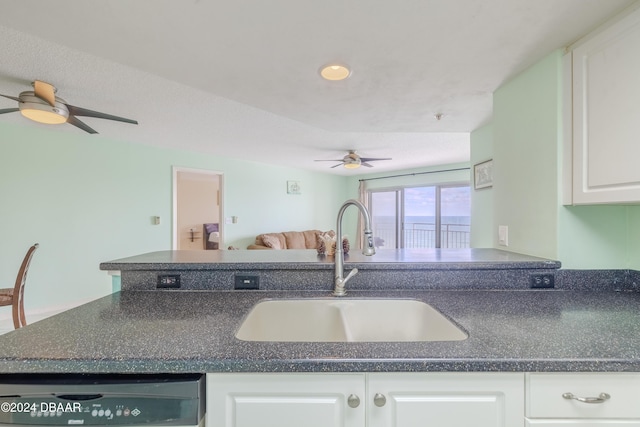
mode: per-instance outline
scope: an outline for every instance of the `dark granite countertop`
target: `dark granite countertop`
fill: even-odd
[[[332,269],[334,264],[333,257],[321,256],[314,250],[268,250],[200,251],[159,251],[106,262],[100,264],[101,270],[168,270],[251,269],[258,268],[262,270],[275,269]],[[365,256],[353,248],[344,260],[347,267],[390,269],[418,270],[423,269],[533,269],[537,268],[550,269],[560,268],[560,262],[491,248],[465,249],[379,249],[374,256]]]
[[[286,343],[240,341],[233,336],[245,315],[254,304],[265,298],[328,297],[328,292],[288,291],[130,291],[113,294],[0,337],[0,372],[36,373],[53,372],[121,373],[228,372],[423,371],[640,371],[640,293],[548,290],[397,290],[393,291],[352,291],[347,298],[364,297],[389,297],[414,298],[428,303],[452,319],[470,335],[467,340],[450,342],[368,343]]]

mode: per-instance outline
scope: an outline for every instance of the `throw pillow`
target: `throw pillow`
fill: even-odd
[[[269,247],[269,248],[278,250],[282,249],[279,239],[277,237],[270,235],[262,235],[262,240],[265,246]]]
[[[332,230],[324,233],[320,233],[317,238],[318,243],[317,248],[318,254],[327,255],[331,256],[335,254],[336,244],[336,233]],[[343,237],[342,242],[344,255],[348,254],[350,249],[350,245],[347,237]]]

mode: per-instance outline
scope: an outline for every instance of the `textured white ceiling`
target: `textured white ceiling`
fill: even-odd
[[[469,158],[469,132],[487,122],[491,115],[493,90],[558,47],[567,46],[633,2],[629,0],[327,0],[215,1],[135,0],[59,0],[55,2],[0,0],[0,93],[16,96],[36,78],[57,85],[58,95],[74,105],[139,120],[139,126],[96,119],[83,119],[103,136],[154,145],[214,153],[225,156],[340,174],[355,173],[314,159],[339,159],[351,148],[368,157],[390,157],[394,160],[374,163],[375,168],[355,172],[383,171],[465,161]],[[345,62],[354,70],[350,78],[341,82],[325,82],[318,76],[318,68],[331,61]],[[40,127],[15,113],[0,115],[0,121]],[[59,132],[83,132],[71,125],[56,126]],[[12,107],[16,103],[2,98],[0,109]],[[438,122],[433,117],[437,112],[445,116]]]

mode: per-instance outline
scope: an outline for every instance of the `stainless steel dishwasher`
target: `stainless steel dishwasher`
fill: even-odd
[[[56,426],[67,425],[114,426],[164,426],[203,427],[206,403],[204,375],[170,375],[83,375],[79,374],[33,375],[12,375],[0,375],[0,427],[19,426]]]

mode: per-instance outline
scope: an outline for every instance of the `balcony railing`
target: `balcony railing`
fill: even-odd
[[[403,248],[436,248],[436,228],[434,223],[405,223],[403,231]],[[470,248],[470,226],[463,224],[453,224],[443,223],[441,226],[441,248]],[[396,248],[396,232],[393,224],[382,224],[378,225],[374,224],[373,227],[374,240],[376,245],[381,248]]]

